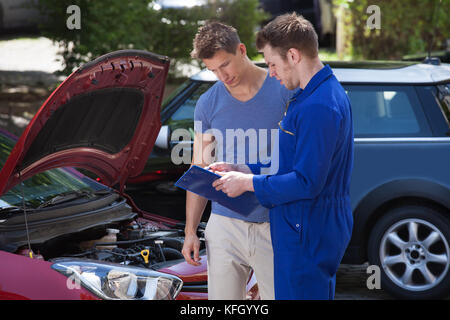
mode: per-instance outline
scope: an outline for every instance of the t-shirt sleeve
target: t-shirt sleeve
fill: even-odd
[[[197,102],[196,105],[194,112],[194,131],[197,133],[204,133],[209,129],[211,129],[210,119],[207,115],[207,111],[208,105],[207,100],[207,93],[203,93],[200,97]]]

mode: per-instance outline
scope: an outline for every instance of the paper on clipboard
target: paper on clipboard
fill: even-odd
[[[214,201],[231,210],[243,215],[248,215],[260,205],[254,193],[246,192],[239,196],[234,198],[228,197],[224,192],[216,190],[212,185],[213,181],[218,180],[221,176],[198,166],[193,165],[175,184],[176,186],[199,195],[212,201]]]

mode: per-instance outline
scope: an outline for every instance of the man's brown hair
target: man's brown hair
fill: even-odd
[[[269,23],[261,30],[257,33],[256,45],[258,50],[262,50],[267,44],[278,51],[284,60],[286,57],[287,51],[291,48],[297,49],[307,56],[311,58],[317,57],[318,53],[318,37],[312,24],[302,16],[295,13],[290,13],[279,16]]]
[[[216,21],[209,22],[199,29],[193,41],[193,50],[191,53],[191,57],[197,59],[207,59],[212,58],[217,51],[224,50],[229,53],[235,54],[237,46],[240,44],[240,39],[235,28]]]

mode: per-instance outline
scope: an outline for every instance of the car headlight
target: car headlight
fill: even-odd
[[[52,268],[68,277],[67,284],[69,289],[82,285],[100,298],[111,300],[121,299],[132,300],[166,300],[175,299],[180,291],[183,284],[182,280],[176,276],[142,268],[118,265],[113,263],[92,261],[93,260],[67,258],[63,259],[53,260]]]

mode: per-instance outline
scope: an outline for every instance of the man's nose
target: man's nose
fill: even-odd
[[[218,77],[220,81],[228,80],[228,76],[227,73],[221,70],[218,70],[217,73],[217,77]]]
[[[277,76],[276,72],[273,68],[269,68],[270,76],[272,77],[276,77]]]

